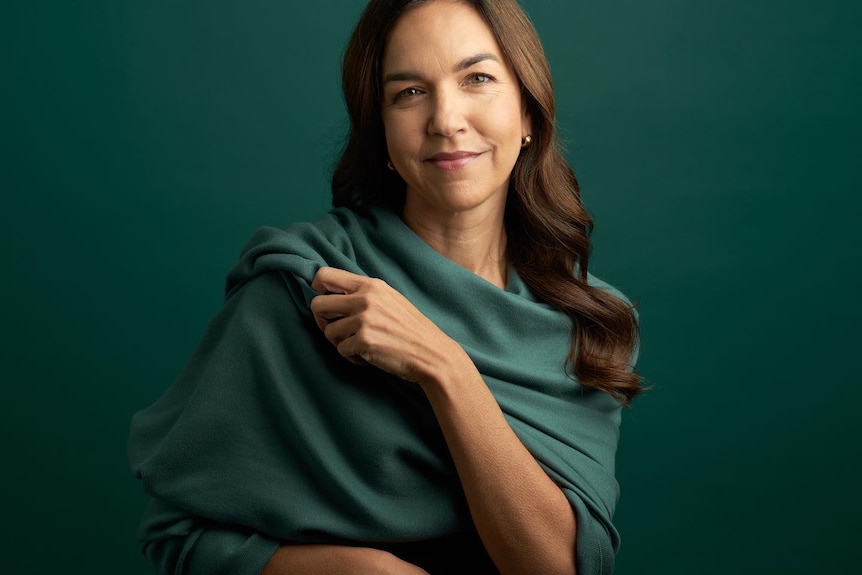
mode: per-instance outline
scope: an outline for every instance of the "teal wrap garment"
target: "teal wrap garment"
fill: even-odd
[[[139,529],[143,548],[160,573],[257,574],[281,541],[351,543],[383,547],[457,537],[473,530],[460,484],[431,408],[420,388],[374,368],[355,365],[340,357],[316,326],[308,307],[316,293],[309,287],[317,270],[324,265],[386,280],[467,351],[520,439],[565,493],[577,516],[579,574],[611,574],[620,539],[611,521],[619,493],[613,470],[622,407],[610,395],[579,386],[566,372],[565,360],[571,339],[571,319],[536,299],[512,268],[506,289],[500,289],[437,253],[410,230],[394,212],[379,207],[362,216],[339,207],[312,223],[294,224],[285,230],[263,227],[247,243],[227,279],[225,303],[211,321],[187,365],[159,399],[133,416],[128,447],[129,465],[151,499]],[[590,282],[622,295],[592,276]]]

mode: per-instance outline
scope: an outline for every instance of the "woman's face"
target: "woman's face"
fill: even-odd
[[[396,24],[391,34],[382,63],[382,116],[389,155],[395,168],[407,184],[405,209],[424,214],[451,214],[476,209],[500,210],[504,207],[510,174],[520,152],[522,138],[530,132],[530,122],[521,98],[519,81],[503,55],[493,34],[482,18],[472,7],[457,1],[437,0],[409,11]]]

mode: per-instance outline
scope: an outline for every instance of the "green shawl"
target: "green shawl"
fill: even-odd
[[[133,416],[128,448],[130,466],[152,501],[140,527],[144,549],[160,570],[168,573],[188,560],[191,572],[257,574],[281,541],[380,544],[428,540],[470,531],[471,521],[454,467],[428,402],[418,387],[370,367],[358,367],[341,358],[314,323],[307,305],[316,294],[309,286],[316,272],[323,264],[386,280],[468,352],[520,439],[567,495],[578,519],[578,562],[580,575],[610,574],[620,539],[611,521],[619,493],[613,470],[622,408],[610,395],[578,386],[564,369],[572,328],[568,317],[536,299],[512,268],[506,289],[500,289],[435,252],[388,209],[375,209],[365,216],[337,208],[314,223],[295,224],[285,230],[263,227],[250,239],[227,278],[225,304],[212,319],[190,361],[161,398]],[[620,294],[592,276],[590,282]]]

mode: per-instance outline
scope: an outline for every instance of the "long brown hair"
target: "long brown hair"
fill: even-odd
[[[484,18],[519,79],[532,123],[532,144],[523,151],[512,170],[506,212],[509,259],[533,294],[568,315],[573,322],[572,341],[567,360],[580,384],[607,392],[626,405],[644,389],[631,364],[639,334],[633,306],[606,290],[587,284],[593,222],[582,203],[577,179],[562,153],[555,122],[555,100],[549,64],[535,28],[515,0],[464,0]],[[380,65],[391,30],[404,12],[433,0],[371,0],[360,18],[345,51],[342,72],[342,87],[350,121],[349,137],[332,177],[333,206],[344,206],[359,211],[381,204],[400,210],[404,200],[405,184],[397,173],[386,168],[388,158],[381,112]]]

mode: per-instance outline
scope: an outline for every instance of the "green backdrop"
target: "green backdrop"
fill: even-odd
[[[848,1],[683,0],[587,2],[523,0],[546,45],[558,92],[560,128],[596,225],[593,270],[640,302],[643,334],[641,370],[655,388],[625,413],[618,471],[623,492],[616,519],[623,538],[618,574],[844,573],[861,534],[858,359],[860,339],[859,166],[861,4]],[[340,53],[362,1],[94,1],[4,3],[0,11],[0,187],[0,263],[2,267],[2,436],[5,533],[1,541],[3,573],[151,574],[133,539],[144,499],[126,466],[124,448],[131,414],[156,399],[184,363],[222,298],[223,277],[254,228],[314,217],[328,207],[328,175],[346,125],[337,81]]]

